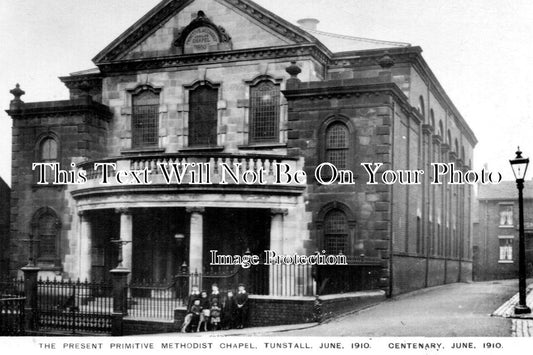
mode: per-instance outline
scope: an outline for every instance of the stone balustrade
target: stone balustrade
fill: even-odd
[[[275,155],[223,154],[189,154],[177,153],[175,154],[162,154],[150,156],[133,156],[114,158],[109,158],[96,161],[89,161],[79,164],[78,168],[84,170],[87,178],[87,186],[104,185],[149,185],[153,184],[184,185],[255,185],[282,186],[299,185],[304,187],[307,179],[300,173],[296,182],[294,174],[302,167],[302,163],[296,158]]]

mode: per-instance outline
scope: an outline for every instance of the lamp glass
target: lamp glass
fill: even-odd
[[[511,166],[513,170],[514,175],[517,180],[521,179],[523,180],[526,174],[529,163],[529,159],[516,156],[518,157],[516,159],[510,160]]]

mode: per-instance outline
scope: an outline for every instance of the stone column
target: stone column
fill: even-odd
[[[130,210],[126,208],[121,208],[116,210],[120,215],[120,239],[123,243],[122,244],[122,265],[124,269],[132,270],[132,215]]]
[[[80,220],[80,226],[79,249],[79,277],[81,281],[90,280],[91,276],[91,237],[92,239],[91,230],[91,224],[88,215],[86,211],[79,211],[78,213]]]
[[[284,218],[288,213],[288,209],[274,208],[271,211],[270,245],[270,250],[278,254],[284,254]],[[283,295],[287,291],[282,288],[285,284],[283,276],[284,274],[282,265],[270,265],[269,270],[269,294],[274,296],[277,295]]]
[[[191,273],[196,273],[194,272],[202,273],[203,269],[203,214],[205,210],[203,207],[189,207],[185,210],[190,214],[190,230],[189,253],[189,269]]]

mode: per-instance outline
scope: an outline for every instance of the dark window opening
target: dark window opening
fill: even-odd
[[[348,229],[346,215],[342,211],[338,210],[332,210],[326,215],[325,220],[325,248],[328,254],[338,254],[341,252],[345,255],[347,251]]]
[[[189,92],[189,146],[217,146],[217,112],[218,92],[217,88],[213,88],[203,85]]]

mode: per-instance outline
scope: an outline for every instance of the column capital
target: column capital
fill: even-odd
[[[201,214],[205,212],[205,208],[203,207],[199,207],[196,206],[192,207],[186,207],[186,212],[189,213],[199,213]]]
[[[271,208],[270,211],[271,215],[281,215],[286,216],[288,213],[288,209],[284,208]]]
[[[119,207],[121,208],[115,208],[115,212],[119,214],[127,214],[127,215],[131,214],[131,209],[123,207]]]

